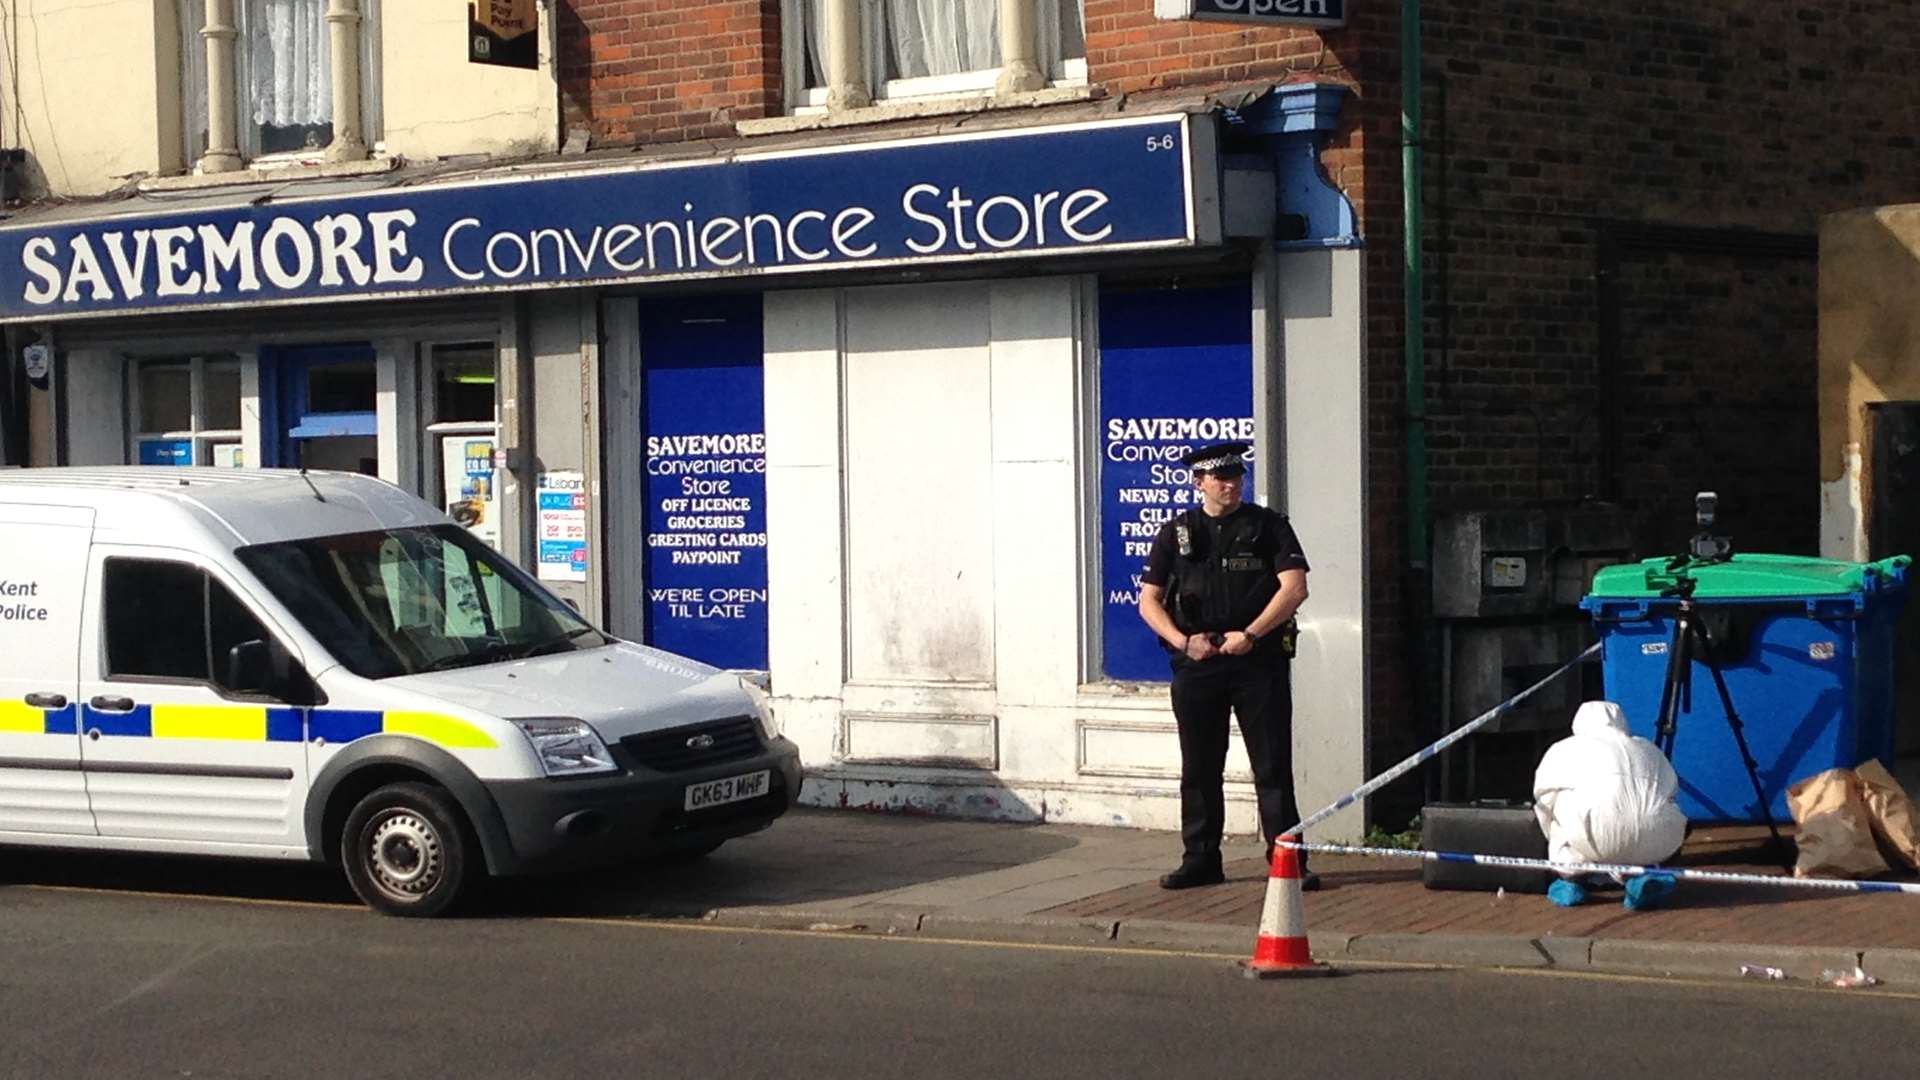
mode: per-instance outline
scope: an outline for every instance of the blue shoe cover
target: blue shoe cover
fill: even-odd
[[[1624,886],[1623,906],[1631,910],[1647,910],[1658,906],[1661,900],[1672,893],[1677,884],[1677,879],[1668,874],[1650,873],[1629,879]]]
[[[1577,882],[1566,879],[1558,879],[1551,884],[1547,894],[1550,902],[1563,907],[1574,907],[1583,904],[1586,899],[1586,890]]]

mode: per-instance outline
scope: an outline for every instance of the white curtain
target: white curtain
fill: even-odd
[[[1067,60],[1085,58],[1084,12],[1085,0],[1038,0],[1038,56],[1049,78],[1058,79],[1064,75],[1063,63]]]
[[[998,0],[887,0],[884,7],[891,78],[913,78],[992,69],[1000,66],[998,19]]]
[[[807,87],[825,87],[829,85],[827,70],[828,60],[828,48],[825,11],[826,0],[800,0],[804,35],[803,47]]]
[[[255,125],[283,128],[328,124],[332,121],[330,82],[330,48],[328,28],[325,19],[326,0],[248,0],[247,45],[251,62],[249,96]]]
[[[183,124],[184,145],[187,165],[191,168],[206,150],[208,138],[207,64],[203,29],[205,22],[205,0],[181,0],[180,12]]]

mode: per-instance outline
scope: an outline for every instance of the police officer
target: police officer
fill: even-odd
[[[1293,781],[1289,664],[1294,648],[1294,615],[1307,596],[1307,560],[1285,514],[1243,502],[1247,442],[1229,442],[1202,447],[1182,456],[1202,502],[1163,524],[1150,551],[1138,602],[1140,614],[1171,654],[1173,707],[1182,751],[1181,793],[1183,858],[1178,868],[1160,878],[1162,888],[1179,889],[1224,882],[1220,848],[1225,818],[1223,778],[1231,712],[1237,716],[1253,770],[1261,830],[1270,854],[1275,839],[1300,822]],[[1317,887],[1317,878],[1307,873],[1302,886]]]

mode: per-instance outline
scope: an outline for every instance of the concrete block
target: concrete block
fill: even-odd
[[[1739,978],[1742,965],[1782,968],[1792,980],[1804,982],[1816,981],[1823,970],[1836,968],[1851,971],[1856,964],[1856,953],[1849,949],[1829,947],[1689,943],[1667,941],[1595,940],[1591,950],[1591,966],[1596,969],[1659,975],[1716,978]]]
[[[893,935],[916,932],[923,917],[920,912],[907,910],[853,910],[845,908],[736,907],[715,909],[706,915],[704,921],[719,926],[748,928]]]
[[[1531,938],[1517,936],[1485,934],[1381,933],[1356,935],[1346,949],[1348,959],[1376,961],[1487,967],[1536,968],[1550,966],[1550,958]]]
[[[1882,984],[1892,988],[1909,989],[1920,988],[1920,950],[1891,948],[1870,948],[1864,951],[1861,966],[1870,974],[1881,980]]]
[[[1118,924],[1112,920],[1090,919],[1063,919],[1036,917],[984,918],[941,913],[929,913],[920,921],[919,934],[927,937],[1037,944],[1106,945],[1113,944]]]
[[[1251,955],[1256,936],[1245,927],[1149,919],[1125,919],[1120,921],[1114,943],[1123,947],[1201,952],[1243,959]]]
[[[1553,968],[1584,969],[1591,965],[1591,951],[1594,943],[1592,938],[1552,935],[1547,935],[1534,940],[1534,944],[1545,954]]]

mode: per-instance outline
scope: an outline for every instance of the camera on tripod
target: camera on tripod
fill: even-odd
[[[1696,526],[1698,530],[1689,541],[1688,555],[1694,562],[1701,563],[1725,562],[1731,558],[1733,551],[1731,537],[1714,535],[1712,531],[1716,518],[1718,497],[1716,492],[1702,491],[1695,494]]]

